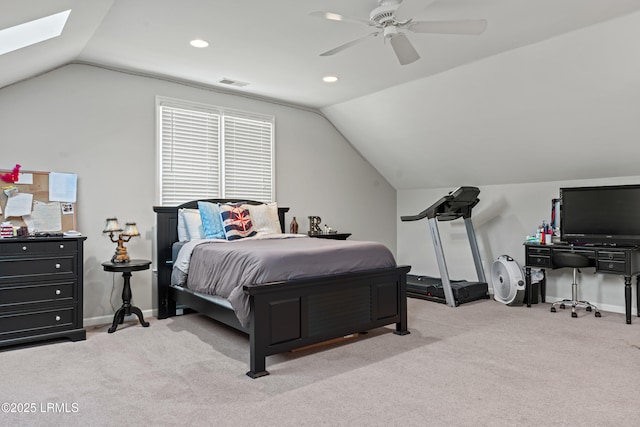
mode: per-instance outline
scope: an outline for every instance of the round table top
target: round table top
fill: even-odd
[[[135,259],[131,259],[127,262],[121,262],[117,263],[111,261],[103,262],[102,265],[105,271],[120,272],[127,272],[145,270],[149,268],[151,263],[151,260]]]

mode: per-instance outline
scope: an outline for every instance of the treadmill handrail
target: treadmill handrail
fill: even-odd
[[[405,216],[401,216],[401,221],[414,221],[423,219],[427,217],[427,214],[429,210],[429,208],[416,215]]]
[[[435,218],[441,221],[447,221],[456,219],[461,217],[466,218],[471,218],[471,209],[478,204],[479,200],[476,196],[480,193],[478,187],[466,187],[460,187],[446,195],[417,215],[401,216],[401,221],[414,221],[426,218]]]

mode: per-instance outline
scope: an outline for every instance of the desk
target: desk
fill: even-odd
[[[553,254],[560,251],[578,253],[588,257],[597,273],[610,274],[624,276],[625,292],[625,303],[626,323],[631,324],[632,277],[636,275],[637,316],[640,317],[640,276],[638,276],[640,267],[640,248],[636,247],[592,246],[575,246],[564,244],[545,245],[536,243],[525,243],[525,282],[529,308],[532,299],[531,268],[539,268],[543,274],[543,278],[540,284],[542,302],[545,302],[546,275],[545,269],[549,268],[553,269],[557,268],[553,262]]]
[[[149,323],[144,320],[141,310],[137,307],[131,305],[131,301],[132,295],[130,285],[130,279],[133,271],[147,270],[152,262],[148,260],[138,260],[132,259],[128,262],[123,262],[117,263],[110,261],[102,263],[104,270],[114,272],[122,272],[124,280],[122,295],[123,305],[116,311],[111,328],[108,329],[108,333],[113,333],[117,328],[118,324],[122,324],[125,316],[135,313],[143,327],[148,327]]]

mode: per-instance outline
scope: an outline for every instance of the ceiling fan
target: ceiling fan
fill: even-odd
[[[320,54],[320,56],[328,56],[338,53],[363,41],[370,37],[377,37],[382,35],[384,39],[389,41],[401,65],[409,64],[418,60],[420,56],[402,30],[406,30],[416,33],[428,33],[474,35],[482,34],[488,25],[486,20],[421,21],[414,21],[413,16],[436,0],[378,0],[378,7],[371,11],[369,19],[345,16],[337,13],[317,11],[311,12],[309,15],[335,21],[341,21],[362,24],[374,27],[378,30]]]

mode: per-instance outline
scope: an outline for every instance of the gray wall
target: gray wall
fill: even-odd
[[[276,188],[278,204],[291,208],[287,220],[296,215],[303,232],[308,228],[308,215],[320,215],[323,221],[339,231],[352,232],[352,239],[381,241],[395,252],[396,242],[396,192],[380,174],[355,151],[325,118],[314,112],[157,79],[132,75],[76,63],[0,90],[0,139],[3,153],[0,168],[9,169],[19,162],[24,169],[78,173],[78,229],[89,238],[85,242],[84,309],[85,325],[109,322],[113,313],[121,304],[121,277],[102,270],[101,263],[112,256],[115,246],[102,233],[105,217],[116,216],[122,221],[136,221],[142,236],[127,245],[131,257],[151,259],[154,253],[153,240],[155,221],[152,205],[157,204],[157,181],[155,97],[160,95],[272,115],[276,117]],[[134,273],[132,283],[134,303],[148,313],[155,306],[152,271]]]
[[[480,203],[474,208],[472,218],[487,280],[491,281],[490,274],[492,263],[501,255],[511,255],[523,268],[525,263],[523,244],[527,235],[532,235],[542,220],[550,221],[551,211],[551,200],[559,196],[559,188],[564,187],[599,185],[636,184],[640,183],[640,176],[631,177],[520,184],[480,186]],[[425,190],[403,190],[398,192],[398,251],[397,259],[399,263],[412,265],[412,274],[440,276],[427,221],[401,222],[399,216],[417,214],[455,188]],[[476,280],[476,274],[463,220],[438,223],[449,274],[452,279]],[[579,297],[591,302],[603,310],[624,313],[624,279],[620,276],[593,274],[594,268],[584,269],[579,279]],[[571,269],[547,271],[547,302],[571,297]],[[635,313],[635,290],[633,305]]]

